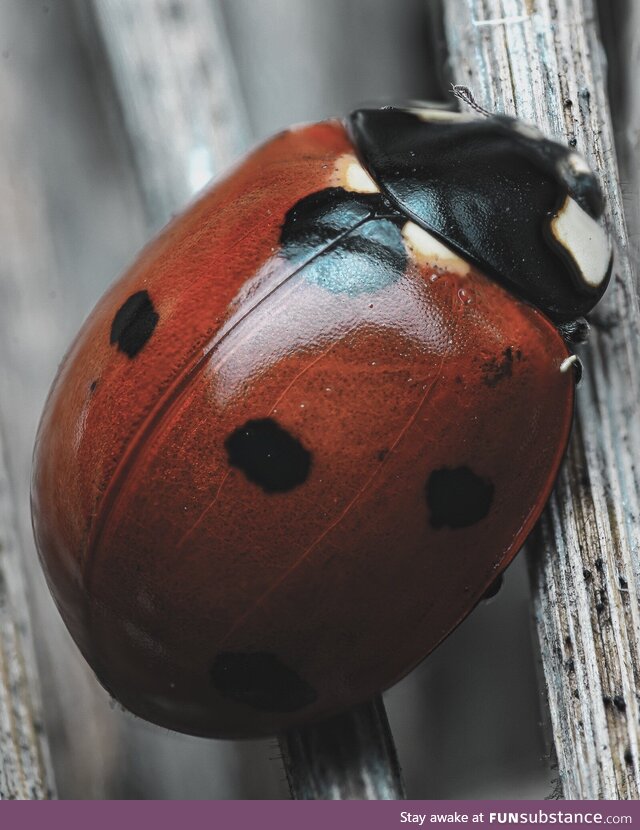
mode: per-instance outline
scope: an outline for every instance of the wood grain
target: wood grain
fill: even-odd
[[[604,62],[592,0],[452,0],[445,5],[452,79],[472,88],[479,102],[490,110],[514,113],[578,148],[599,173],[608,199],[607,222],[616,243],[617,253],[611,290],[593,318],[590,342],[581,352],[586,377],[579,391],[574,430],[568,457],[530,552],[534,607],[562,792],[565,798],[637,799],[640,793],[638,684],[640,668],[640,565],[637,528],[640,517],[639,480],[635,462],[640,456],[638,361],[640,356],[639,319],[608,106]]]
[[[248,141],[248,126],[234,64],[231,57],[217,4],[201,0],[152,0],[133,6],[130,0],[94,0],[93,4],[79,3],[78,10],[89,17],[91,5],[95,29],[105,49],[144,195],[149,218],[153,225],[163,224],[171,214],[246,148]]]
[[[0,434],[0,799],[44,799],[54,797],[54,787],[47,742],[42,726],[40,691],[35,672],[31,627],[22,570],[23,566],[22,557],[15,528],[15,511],[6,471],[3,442]]]
[[[301,800],[319,799],[342,800],[397,800],[405,797],[400,768],[382,699],[378,697],[373,702],[354,707],[349,711],[325,721],[294,730],[281,737],[280,741],[287,777],[293,798]]]

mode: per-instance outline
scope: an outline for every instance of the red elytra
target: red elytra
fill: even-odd
[[[351,254],[361,258],[362,239],[349,252],[339,247],[352,233],[335,238],[322,253],[282,254],[283,224],[298,221],[291,209],[311,194],[348,188],[356,153],[340,122],[332,121],[282,133],[260,148],[172,222],[100,301],[71,347],[50,393],[37,438],[32,494],[36,539],[49,586],[73,638],[107,690],[136,715],[181,732],[226,738],[269,735],[367,699],[404,676],[465,617],[522,545],[549,496],[570,432],[574,392],[573,373],[559,371],[569,353],[561,335],[545,316],[443,248],[433,256],[421,249],[420,236],[404,235],[405,265],[397,274],[392,223],[356,267],[385,278],[356,291],[351,283],[328,285],[321,258],[330,250],[338,272]]]

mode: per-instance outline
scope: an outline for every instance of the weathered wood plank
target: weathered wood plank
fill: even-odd
[[[640,69],[640,5],[634,0],[597,0],[602,37],[608,56],[608,87],[611,112],[615,133],[616,147],[621,176],[620,181],[629,234],[629,248],[632,261],[638,262],[640,258],[640,167],[637,162],[640,157],[640,97],[637,90],[637,80]],[[636,294],[640,296],[640,274],[636,273]]]
[[[0,799],[46,799],[54,796],[54,786],[47,741],[42,728],[40,692],[35,671],[32,641],[32,631],[22,570],[23,563],[15,527],[15,512],[5,465],[4,448],[0,432]]]
[[[96,31],[101,37],[118,94],[123,118],[130,140],[149,217],[154,225],[163,224],[169,216],[241,152],[247,145],[249,132],[234,65],[230,55],[217,4],[203,0],[152,0],[134,5],[128,0],[94,0],[92,6]],[[89,14],[89,4],[79,3],[78,10]]]
[[[106,706],[107,698],[74,648],[46,587],[34,548],[29,506],[30,465],[36,425],[47,390],[65,348],[99,291],[110,268],[118,269],[122,249],[136,232],[134,198],[122,200],[115,211],[113,195],[117,182],[127,182],[105,161],[104,132],[94,109],[86,71],[75,45],[69,5],[47,5],[11,1],[0,4],[0,94],[4,115],[0,138],[0,237],[3,251],[0,266],[0,409],[7,439],[5,450],[15,516],[15,529],[26,574],[42,694],[44,723],[53,760],[57,790],[62,797],[108,798],[119,740],[118,715]],[[119,233],[109,238],[115,224]]]
[[[370,704],[363,704],[331,719],[294,730],[281,737],[280,744],[288,780],[293,798],[303,800],[321,799],[340,800],[397,800],[405,797],[400,768],[382,699],[378,697]]]
[[[436,77],[433,38],[423,0],[260,0],[218,0],[222,9],[255,138],[261,140],[292,124],[341,115],[367,102],[382,104],[413,98],[432,98],[441,94]]]
[[[445,4],[445,21],[453,79],[472,88],[481,104],[491,110],[515,113],[553,135],[574,143],[600,174],[608,200],[607,221],[618,247],[611,292],[594,317],[590,343],[581,351],[586,378],[579,390],[575,426],[569,454],[530,553],[534,604],[562,790],[566,798],[638,798],[640,791],[639,681],[640,677],[640,568],[638,526],[640,506],[637,460],[640,456],[640,429],[638,371],[640,346],[638,309],[623,213],[606,92],[605,69],[592,0],[452,0]]]

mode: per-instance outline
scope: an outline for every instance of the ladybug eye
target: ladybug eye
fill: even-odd
[[[596,178],[583,157],[578,154],[552,142],[545,142],[555,148],[560,147],[562,152],[557,162],[557,169],[559,177],[564,184],[569,195],[594,219],[598,219],[604,211],[604,203],[601,189]]]

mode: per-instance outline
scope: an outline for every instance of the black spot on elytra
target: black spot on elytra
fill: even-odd
[[[332,187],[311,194],[298,201],[286,214],[281,230],[280,240],[283,254],[292,262],[303,266],[303,275],[305,279],[335,293],[345,293],[351,296],[378,291],[398,279],[405,271],[407,256],[401,231],[406,218],[395,211],[381,194],[366,194],[348,191],[339,187]]]
[[[447,526],[453,529],[469,527],[486,517],[493,501],[494,487],[493,483],[480,477],[467,467],[463,466],[455,468],[442,468],[432,472],[427,483],[427,501],[430,513],[430,521],[432,526],[437,529]]]
[[[110,343],[115,345],[130,358],[135,357],[145,345],[151,336],[159,319],[159,315],[155,310],[149,294],[145,289],[131,295],[119,309],[116,313],[111,326]]]
[[[519,361],[523,358],[520,350],[515,350],[511,347],[507,347],[499,358],[492,358],[482,364],[483,382],[490,387],[494,387],[504,379],[512,377],[514,361]]]
[[[93,394],[97,388],[98,382],[99,381],[96,380],[92,381],[89,388],[90,394]]]
[[[222,652],[215,658],[211,673],[214,686],[225,697],[263,712],[292,712],[309,705],[317,699],[317,693],[312,686],[273,654],[262,652]]]
[[[267,492],[286,492],[305,482],[311,468],[311,454],[299,441],[272,419],[265,419],[250,420],[233,432],[225,441],[229,464],[240,469],[250,481],[260,486]]]

